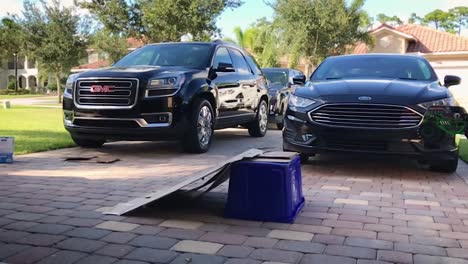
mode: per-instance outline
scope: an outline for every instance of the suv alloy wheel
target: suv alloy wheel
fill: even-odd
[[[202,98],[199,98],[194,101],[192,115],[189,121],[188,131],[186,135],[182,141],[184,149],[189,152],[196,153],[203,153],[207,152],[211,144],[213,135],[214,125],[214,118],[213,109],[211,105],[207,100]]]
[[[267,131],[268,121],[268,108],[266,100],[262,100],[259,106],[257,111],[257,115],[254,121],[249,125],[248,130],[250,135],[254,137],[264,137]]]

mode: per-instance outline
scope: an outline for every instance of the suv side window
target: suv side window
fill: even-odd
[[[260,68],[253,58],[251,56],[247,55],[245,58],[255,75],[263,75],[262,70],[261,72]]]
[[[251,71],[243,55],[238,51],[233,49],[229,49],[229,51],[233,60],[234,64],[234,66],[237,70],[239,73],[246,74],[251,74]]]
[[[214,60],[213,65],[214,68],[218,68],[219,64],[222,63],[233,65],[233,63],[230,55],[227,49],[228,48],[220,47],[216,52]]]

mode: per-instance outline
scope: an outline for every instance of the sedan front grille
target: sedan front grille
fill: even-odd
[[[309,113],[311,120],[317,123],[329,126],[338,127],[361,128],[388,129],[396,129],[409,128],[417,126],[421,123],[423,116],[412,109],[403,106],[391,105],[369,104],[328,104],[330,105],[325,105]]]
[[[76,80],[75,89],[75,103],[79,108],[90,109],[130,109],[135,105],[137,100],[139,83],[138,79],[122,78],[84,78]]]

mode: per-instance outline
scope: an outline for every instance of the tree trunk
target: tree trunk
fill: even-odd
[[[61,71],[60,69],[56,69],[55,76],[56,81],[57,85],[57,91],[58,99],[58,103],[62,103],[61,92],[60,82],[61,76]]]

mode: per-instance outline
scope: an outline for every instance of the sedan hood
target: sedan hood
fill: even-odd
[[[366,79],[354,79],[352,80],[338,80],[318,82],[308,82],[305,87],[296,89],[295,94],[299,96],[312,99],[319,98],[326,103],[329,102],[338,103],[342,102],[351,103],[359,102],[360,103],[377,103],[388,104],[411,105],[446,98],[452,96],[447,88],[440,86],[438,82],[425,82],[402,80]]]
[[[129,78],[142,77],[148,79],[153,77],[156,75],[167,75],[185,73],[192,73],[204,71],[200,69],[187,68],[183,67],[172,67],[164,66],[166,67],[154,66],[135,66],[133,67],[109,67],[96,70],[92,70],[81,73],[77,76],[78,78],[89,77],[110,77]]]

